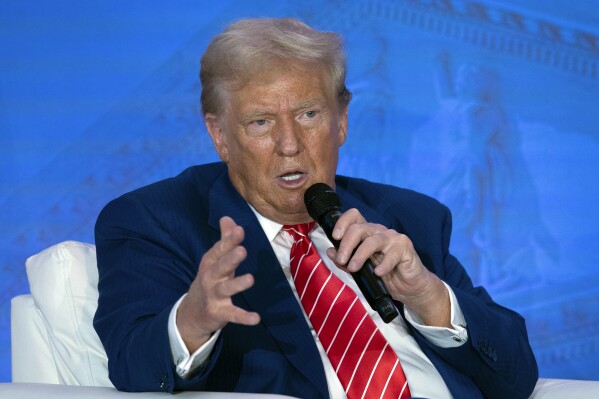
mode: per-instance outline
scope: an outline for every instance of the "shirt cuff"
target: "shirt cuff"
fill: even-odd
[[[415,328],[427,339],[435,345],[444,348],[457,347],[463,345],[468,339],[468,334],[465,319],[456,297],[450,286],[443,282],[448,291],[450,299],[450,321],[453,328],[430,326],[424,325],[421,318],[404,305],[405,317],[408,322]]]
[[[192,377],[194,372],[204,365],[209,358],[216,343],[217,338],[220,334],[220,330],[216,331],[207,342],[190,355],[188,350],[178,330],[176,323],[176,316],[180,303],[187,294],[184,294],[174,305],[170,312],[168,322],[168,332],[171,351],[173,362],[176,366],[176,372],[183,379]]]

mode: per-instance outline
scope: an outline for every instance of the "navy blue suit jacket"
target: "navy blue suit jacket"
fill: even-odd
[[[323,366],[309,328],[272,249],[253,212],[232,185],[225,164],[216,163],[189,168],[178,176],[128,193],[108,204],[100,214],[95,228],[100,294],[94,325],[107,352],[110,378],[117,388],[128,391],[194,390],[278,393],[304,398],[328,398],[328,390]],[[525,398],[532,392],[537,379],[537,365],[528,342],[524,321],[517,313],[495,304],[483,288],[475,288],[463,267],[448,251],[452,219],[447,208],[430,198],[408,190],[351,178],[337,176],[336,189],[346,209],[357,207],[368,221],[380,223],[405,234],[411,239],[425,266],[453,288],[467,322],[469,341],[460,347],[447,349],[434,346],[416,331],[411,331],[416,341],[438,370],[455,398]],[[248,257],[238,268],[237,274],[252,273],[255,278],[255,286],[233,298],[235,305],[261,314],[261,323],[255,327],[229,324],[223,328],[214,351],[206,365],[190,380],[182,380],[175,372],[169,344],[167,322],[172,305],[187,291],[197,272],[202,255],[220,238],[219,219],[227,214],[246,230],[244,244]]]

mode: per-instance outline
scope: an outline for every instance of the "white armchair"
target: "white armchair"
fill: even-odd
[[[51,247],[29,258],[26,263],[26,269],[31,295],[18,296],[12,300],[11,309],[12,374],[13,381],[26,382],[36,382],[67,385],[113,387],[107,375],[107,356],[92,324],[98,298],[97,284],[98,280],[95,245],[69,241]]]
[[[14,297],[11,304],[12,366],[12,383],[0,384],[0,398],[62,398],[70,396],[81,398],[153,397],[166,394],[160,393],[126,393],[116,391],[108,379],[107,357],[92,324],[98,298],[97,285],[98,279],[95,248],[92,244],[68,241],[53,246],[29,258],[26,265],[31,294]],[[544,399],[571,397],[599,397],[599,382],[549,379],[540,379],[531,398]],[[284,398],[279,395],[259,395],[185,392],[177,395],[183,398]]]
[[[26,265],[31,294],[18,296],[11,300],[12,383],[0,384],[0,398],[12,399],[65,398],[152,398],[170,395],[158,392],[138,393],[117,392],[108,378],[107,357],[92,324],[98,297],[97,287],[98,277],[95,247],[90,244],[68,241],[53,246],[29,258]],[[184,392],[176,395],[182,399],[214,399],[237,398],[244,399],[289,398],[281,395],[216,393],[210,392]]]

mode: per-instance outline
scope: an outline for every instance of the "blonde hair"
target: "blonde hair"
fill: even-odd
[[[201,102],[203,114],[211,113],[217,115],[223,110],[226,91],[241,87],[259,72],[265,71],[270,67],[283,65],[295,68],[309,68],[317,65],[326,68],[330,82],[330,89],[341,105],[348,105],[352,94],[345,88],[346,60],[341,37],[337,33],[316,31],[304,23],[292,18],[265,18],[263,19],[242,19],[232,24],[222,33],[214,38],[209,45],[201,60],[200,78],[202,86]]]

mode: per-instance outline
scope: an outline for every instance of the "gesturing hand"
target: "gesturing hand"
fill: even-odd
[[[349,272],[354,272],[360,269],[367,259],[371,258],[376,266],[374,272],[383,279],[391,295],[394,299],[402,302],[409,308],[421,317],[425,324],[430,325],[450,327],[450,308],[448,291],[440,279],[428,270],[422,263],[414,248],[410,239],[405,235],[379,224],[368,223],[357,209],[350,209],[338,218],[332,237],[340,241],[339,250],[332,248],[328,249],[327,254],[338,266]]]
[[[221,239],[205,253],[201,260],[198,272],[189,289],[188,293],[179,306],[176,322],[180,334],[190,353],[193,352],[209,339],[212,333],[221,328],[230,322],[247,325],[256,325],[261,321],[257,313],[244,310],[234,305],[230,297],[249,288],[255,283],[252,274],[247,274],[235,277],[235,272],[240,263],[246,258],[247,254],[245,249],[241,244],[244,238],[244,230],[229,217],[220,218]]]

